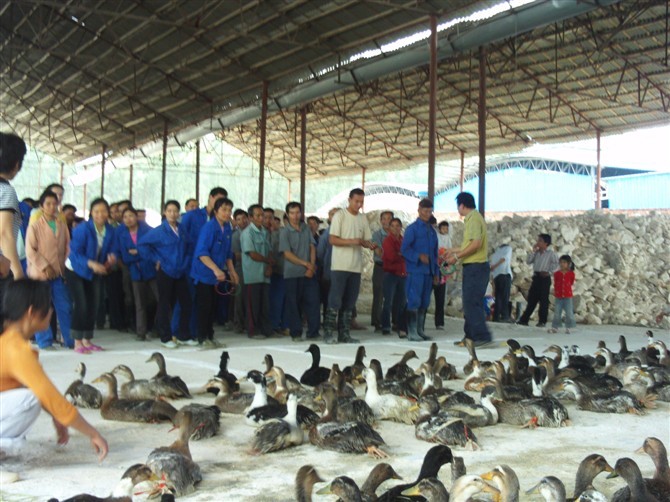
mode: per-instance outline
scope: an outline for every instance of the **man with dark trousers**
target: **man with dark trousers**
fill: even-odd
[[[422,341],[432,339],[424,332],[426,314],[429,306],[432,289],[439,279],[438,256],[438,238],[430,222],[433,212],[433,202],[428,199],[422,199],[419,203],[417,220],[408,226],[405,233],[400,251],[405,259],[407,274],[406,284],[408,341]]]
[[[548,318],[549,296],[551,285],[551,278],[553,273],[557,270],[559,265],[557,255],[553,251],[548,249],[552,242],[550,234],[539,234],[537,241],[531,253],[528,254],[527,263],[533,265],[533,277],[527,300],[527,306],[517,324],[527,326],[530,318],[538,303],[540,304],[539,313],[539,321],[536,326],[539,327],[545,327]]]
[[[458,212],[464,219],[463,240],[460,249],[453,249],[447,260],[447,264],[453,264],[459,261],[463,263],[462,282],[462,296],[464,319],[464,329],[465,337],[473,340],[474,344],[479,347],[489,345],[492,341],[492,336],[486,324],[486,315],[484,307],[484,298],[490,275],[490,267],[487,254],[488,248],[486,224],[482,215],[477,211],[473,195],[467,192],[461,192],[456,198]],[[465,344],[464,339],[454,343],[460,347]]]

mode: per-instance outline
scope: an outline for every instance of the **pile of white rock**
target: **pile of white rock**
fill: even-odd
[[[489,254],[503,242],[513,247],[513,281],[511,301],[525,303],[532,276],[532,267],[526,264],[526,258],[541,232],[551,234],[553,241],[552,249],[559,255],[567,254],[571,256],[576,268],[576,282],[574,288],[575,315],[578,322],[587,324],[652,325],[656,314],[670,302],[670,214],[653,212],[643,216],[633,216],[597,211],[591,211],[578,215],[546,218],[515,215],[487,223],[488,231]],[[452,284],[450,289],[452,293],[447,311],[448,315],[460,315],[459,284]],[[463,221],[449,221],[454,246],[460,244],[462,237]],[[367,215],[373,230],[379,227],[379,211]],[[405,226],[415,220],[415,215],[399,214]],[[371,274],[371,265],[364,270],[365,278]]]

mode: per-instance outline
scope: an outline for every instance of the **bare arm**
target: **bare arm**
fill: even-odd
[[[361,246],[363,241],[357,238],[355,239],[345,239],[335,235],[329,234],[329,243],[334,246]]]
[[[13,221],[14,213],[11,211],[0,211],[0,249],[2,253],[10,262],[10,267],[15,280],[23,278],[24,276],[17,250],[17,244],[16,239],[13,233]]]
[[[81,433],[89,437],[93,448],[96,452],[100,461],[101,461],[107,456],[108,450],[108,446],[107,442],[93,426],[91,425],[78,413],[76,419],[69,425]],[[55,419],[53,419],[54,425],[56,429],[58,437],[58,444],[65,445],[69,440],[69,435],[67,427],[61,424]]]

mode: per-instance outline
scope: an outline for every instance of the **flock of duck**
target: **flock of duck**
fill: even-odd
[[[298,378],[275,365],[272,355],[266,355],[264,370],[251,370],[241,378],[228,371],[229,352],[222,352],[218,374],[201,386],[189,388],[180,377],[168,375],[163,354],[154,352],[147,362],[156,362],[159,371],[150,379],[135,379],[132,369],[122,364],[92,381],[107,386],[105,398],[95,386],[84,383],[86,367],[79,364],[80,377],[64,393],[77,406],[98,409],[105,420],[153,423],[170,422],[179,429],[179,438],[171,445],[153,450],[144,463],[131,466],[110,498],[102,499],[87,495],[78,495],[69,501],[129,500],[139,487],[147,485],[150,496],[164,496],[164,500],[191,493],[202,479],[201,469],[191,456],[189,441],[209,439],[219,433],[221,414],[243,416],[246,423],[255,428],[249,443],[249,453],[261,455],[310,443],[322,449],[351,454],[366,454],[378,459],[388,459],[386,443],[376,428],[379,421],[393,421],[413,427],[416,439],[436,444],[426,454],[418,476],[413,482],[397,485],[378,495],[378,487],[388,479],[401,479],[387,462],[378,463],[360,488],[352,479],[341,475],[316,492],[336,495],[341,501],[396,500],[465,501],[483,498],[506,502],[519,500],[520,485],[513,468],[503,464],[482,475],[467,474],[463,458],[452,455],[452,448],[476,450],[480,447],[475,430],[500,423],[529,428],[570,426],[565,400],[575,401],[579,409],[600,413],[624,413],[643,414],[658,401],[670,401],[670,356],[665,345],[650,333],[647,348],[629,352],[624,336],[619,337],[619,352],[613,351],[600,342],[594,356],[580,355],[577,347],[550,346],[542,356],[513,339],[507,341],[508,352],[497,361],[480,361],[472,343],[466,342],[470,358],[461,372],[438,353],[438,344],[432,343],[427,360],[413,368],[408,364],[419,356],[411,349],[384,373],[376,358],[365,364],[366,348],[359,346],[352,365],[320,367],[320,348],[315,343],[309,346],[313,364]],[[664,442],[650,436],[640,448],[653,459],[656,469],[653,479],[645,479],[633,459],[620,457],[612,467],[601,454],[592,454],[583,459],[576,473],[574,498],[567,499],[564,483],[554,476],[545,477],[527,493],[538,493],[547,501],[600,501],[608,499],[592,485],[596,476],[603,471],[626,480],[627,486],[615,493],[611,501],[670,501],[670,470]],[[300,467],[295,480],[295,496],[298,501],[311,501],[314,485],[323,481],[313,466]],[[209,393],[213,395],[212,405],[190,403],[178,409],[167,400],[185,399]],[[437,478],[441,466],[451,463],[451,483],[448,490]],[[240,381],[254,386],[254,392],[241,392]],[[479,392],[479,403],[464,391]]]

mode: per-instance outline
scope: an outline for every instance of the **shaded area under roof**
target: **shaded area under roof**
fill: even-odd
[[[160,137],[166,120],[172,132],[240,107],[256,104],[262,80],[270,80],[271,95],[358,51],[377,47],[383,42],[427,27],[428,14],[437,13],[440,21],[497,3],[462,1],[357,1],[207,2],[207,9],[189,11],[190,2],[175,0],[159,4],[149,11],[146,3],[121,1],[114,10],[108,2],[13,0],[0,7],[1,120],[28,139],[31,144],[68,162],[99,153],[103,143],[118,152]],[[490,44],[487,48],[487,140],[490,153],[516,152],[531,141],[560,142],[649,125],[670,122],[670,69],[668,65],[668,0],[626,0]],[[408,166],[427,158],[428,102],[428,67],[421,66],[319,98],[308,107],[308,177]],[[469,51],[441,60],[438,79],[438,159],[447,160],[477,153],[477,77],[480,65],[476,54]],[[296,109],[283,109],[269,118],[266,165],[289,179],[299,179],[299,117]],[[258,158],[259,129],[254,122],[221,131],[221,137],[251,156]],[[448,46],[462,28],[440,34],[440,47]],[[548,6],[551,0],[533,3]]]

